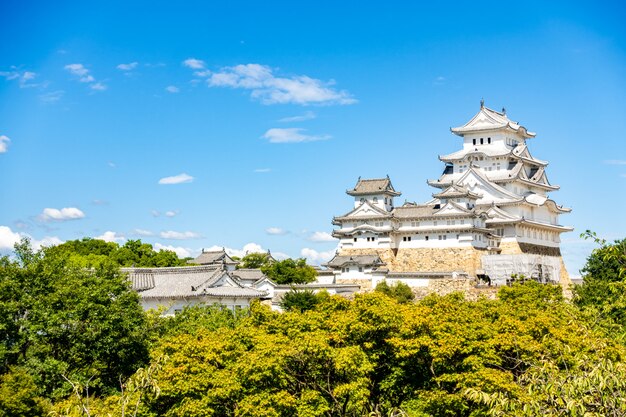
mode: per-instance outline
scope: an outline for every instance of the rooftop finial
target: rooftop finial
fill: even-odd
[[[502,114],[505,115],[506,115],[506,108],[504,107],[502,107]]]
[[[481,109],[484,108],[484,100],[485,99],[481,98],[480,105]]]

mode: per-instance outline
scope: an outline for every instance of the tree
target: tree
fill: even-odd
[[[313,309],[317,305],[319,301],[315,293],[311,289],[298,290],[293,288],[283,295],[280,305],[285,311],[297,311],[301,312]]]
[[[317,277],[317,273],[314,268],[306,264],[306,260],[302,258],[296,260],[292,259],[287,259],[270,263],[261,267],[261,271],[272,280],[278,284],[303,284],[315,281]]]
[[[268,252],[262,253],[250,253],[241,258],[241,262],[237,265],[237,269],[242,268],[258,269],[268,265],[272,263],[272,259]]]
[[[19,366],[28,371],[36,385],[39,394],[51,398],[58,398],[67,394],[70,387],[64,378],[81,382],[89,381],[94,393],[118,388],[120,379],[125,379],[147,360],[148,336],[145,331],[145,316],[139,303],[138,295],[131,290],[127,279],[112,262],[104,263],[93,270],[74,264],[65,252],[46,249],[36,252],[31,249],[28,240],[23,240],[15,249],[17,260],[11,260],[6,257],[0,258],[0,353],[0,373],[6,373],[12,367]]]
[[[390,286],[385,281],[381,281],[376,285],[375,291],[380,292],[394,299],[398,302],[402,304],[407,303],[412,301],[415,297],[410,287],[406,284],[401,282],[397,282]]]

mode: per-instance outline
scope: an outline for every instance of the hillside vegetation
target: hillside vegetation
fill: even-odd
[[[236,316],[214,305],[189,308],[173,318],[160,318],[157,313],[144,313],[119,268],[106,262],[94,269],[84,269],[65,251],[49,249],[34,253],[25,242],[17,248],[17,259],[0,258],[0,416],[511,416],[626,416],[626,349],[623,342],[626,307],[622,288],[626,279],[624,240],[610,244],[598,239],[599,248],[590,255],[585,270],[585,284],[575,290],[574,302],[565,301],[558,286],[525,283],[501,288],[497,300],[468,301],[458,294],[412,301],[399,290],[390,288],[355,296],[354,301],[327,295],[316,297],[315,302],[279,314],[258,303]]]

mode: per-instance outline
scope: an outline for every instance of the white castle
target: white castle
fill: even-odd
[[[346,192],[355,199],[353,209],[346,214],[333,218],[333,236],[339,239],[338,255],[326,265],[334,270],[337,282],[369,282],[373,286],[378,279],[406,279],[410,285],[426,286],[432,277],[456,277],[481,278],[493,284],[503,284],[514,274],[521,274],[546,282],[569,283],[569,277],[563,263],[559,247],[560,234],[574,229],[559,224],[559,214],[571,212],[548,197],[548,193],[560,188],[550,184],[546,175],[547,162],[534,158],[529,152],[527,141],[536,136],[523,126],[509,119],[504,109],[500,112],[487,108],[481,100],[480,110],[469,122],[450,131],[462,138],[463,146],[459,151],[438,157],[446,165],[439,179],[427,181],[429,185],[437,189],[432,195],[433,199],[423,204],[407,202],[398,207],[393,200],[402,194],[395,190],[389,178],[375,179],[359,179],[354,188]]]

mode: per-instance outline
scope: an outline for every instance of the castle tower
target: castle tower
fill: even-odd
[[[560,234],[574,229],[559,224],[559,215],[572,211],[559,205],[547,194],[560,188],[549,183],[546,173],[547,162],[534,158],[529,152],[527,141],[536,136],[523,126],[509,119],[504,109],[500,112],[487,108],[481,100],[480,110],[465,125],[450,130],[463,139],[462,150],[438,157],[445,165],[442,175],[436,180],[429,180],[428,184],[436,188],[433,199],[423,204],[407,203],[399,207],[393,206],[393,197],[401,194],[394,190],[389,179],[359,180],[355,188],[346,192],[355,198],[353,211],[333,219],[333,224],[340,227],[332,233],[340,240],[339,247],[340,255],[355,255],[376,254],[385,262],[391,271],[404,272],[428,272],[459,271],[475,277],[484,277],[493,282],[502,284],[514,273],[522,273],[543,282],[568,282],[569,278],[560,254]]]

